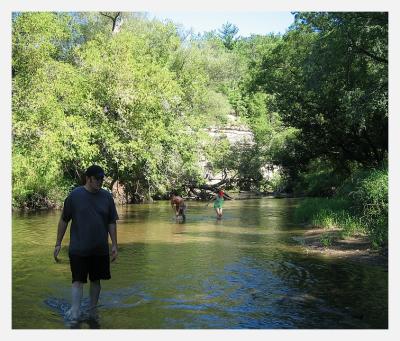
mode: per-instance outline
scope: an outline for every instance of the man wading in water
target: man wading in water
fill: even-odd
[[[182,197],[178,196],[174,193],[172,193],[171,198],[171,206],[175,211],[176,220],[177,219],[181,216],[183,220],[184,222],[186,218],[185,212],[187,207]]]
[[[109,234],[112,244],[112,262],[116,259],[118,253],[117,248],[117,241],[116,222],[118,216],[112,195],[101,187],[104,179],[104,171],[100,166],[92,165],[85,171],[86,181],[85,185],[74,189],[65,200],[62,214],[58,224],[57,238],[54,253],[54,257],[56,261],[61,248],[61,243],[67,228],[68,222],[72,220],[70,231],[69,258],[72,277],[72,301],[71,308],[65,316],[72,321],[77,322],[80,315],[80,303],[83,293],[83,284],[87,282],[87,278],[89,274],[90,286],[90,317],[97,318],[96,309],[101,289],[100,280],[107,280],[111,278],[110,271],[110,263],[108,239]]]

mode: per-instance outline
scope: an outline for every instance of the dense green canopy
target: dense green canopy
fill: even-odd
[[[310,160],[320,157],[345,167],[353,161],[366,166],[379,166],[387,157],[388,141],[388,34],[387,13],[297,13],[295,22],[271,54],[265,55],[256,81],[264,91],[275,94],[276,107],[285,125],[299,129],[297,140],[293,145],[293,160],[285,159],[284,164],[290,167],[306,166]]]
[[[238,27],[226,22],[220,30],[194,36],[171,23],[148,19],[144,14],[115,12],[91,13],[23,12],[13,16],[12,35],[13,42],[12,61],[13,206],[30,208],[58,206],[68,191],[79,182],[85,168],[95,162],[105,167],[109,189],[117,181],[122,184],[133,200],[162,196],[172,190],[186,191],[190,188],[201,188],[205,183],[201,161],[206,160],[214,172],[222,171],[229,176],[228,186],[258,190],[295,189],[295,183],[304,184],[310,174],[339,171],[346,177],[358,167],[378,167],[387,160],[388,140],[388,34],[387,13],[370,12],[296,13],[294,23],[285,35],[255,35],[245,38],[238,36]],[[227,140],[210,138],[205,127],[226,125],[228,114],[233,114],[239,121],[251,127],[256,144],[230,146]],[[263,177],[262,168],[281,167],[274,178]],[[342,178],[338,174],[322,185],[328,189]]]

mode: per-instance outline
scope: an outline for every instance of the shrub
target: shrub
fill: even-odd
[[[388,173],[387,168],[372,170],[368,175],[359,180],[357,189],[349,194],[353,198],[356,209],[362,214],[362,220],[366,227],[369,235],[374,245],[383,247],[387,245],[388,235]]]
[[[343,183],[338,192],[333,198],[308,198],[303,201],[295,211],[295,218],[297,222],[303,223],[307,222],[313,225],[326,228],[337,227],[341,228],[341,234],[343,237],[359,234],[367,234],[373,246],[377,248],[383,248],[387,246],[388,236],[388,174],[387,167],[379,169],[361,170],[357,171]]]

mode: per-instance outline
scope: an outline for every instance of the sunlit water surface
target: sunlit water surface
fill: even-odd
[[[292,238],[302,233],[302,227],[294,224],[292,214],[300,199],[279,199],[266,198],[260,199],[225,202],[223,220],[216,220],[212,206],[199,202],[189,202],[186,223],[176,222],[168,202],[140,205],[118,206],[119,218],[118,227],[119,257],[111,266],[112,280],[102,281],[98,321],[83,320],[73,328],[132,329],[168,329],[311,328],[388,328],[388,271],[382,267],[353,263],[324,256],[307,254]],[[29,214],[13,214],[12,295],[12,328],[71,328],[64,316],[70,305],[71,278],[68,257],[69,227],[64,238],[60,264],[54,262],[52,255],[60,211]],[[88,285],[85,286],[82,308],[84,314],[88,304]]]

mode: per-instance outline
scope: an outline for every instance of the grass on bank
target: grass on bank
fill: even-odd
[[[340,228],[340,237],[344,238],[352,236],[367,236],[374,248],[386,248],[388,244],[388,172],[386,167],[385,169],[361,170],[355,173],[345,181],[335,195],[329,198],[307,198],[300,204],[295,213],[295,218],[298,223],[308,223],[316,227],[329,228]],[[320,240],[324,244],[328,244],[332,241]]]

